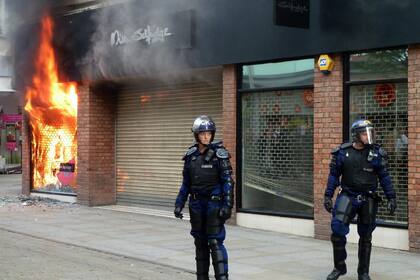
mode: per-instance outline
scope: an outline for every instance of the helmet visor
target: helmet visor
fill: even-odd
[[[372,127],[368,127],[366,128],[367,136],[367,140],[369,145],[373,144],[374,140],[373,137],[374,137],[373,133],[373,129]]]
[[[358,137],[361,142],[366,145],[371,145],[375,142],[374,137],[374,131],[372,127],[367,127],[365,128],[359,132],[359,136]]]

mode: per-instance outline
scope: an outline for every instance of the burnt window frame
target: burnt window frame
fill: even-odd
[[[312,59],[314,60],[314,74],[315,76],[316,56],[305,56],[303,57],[299,57],[284,59],[243,63],[239,64],[236,64],[236,71],[237,75],[236,84],[236,105],[237,103],[236,110],[237,110],[236,117],[237,128],[236,133],[236,176],[235,207],[237,213],[257,214],[271,216],[290,218],[296,218],[310,220],[314,220],[314,206],[312,209],[312,214],[310,215],[280,211],[273,211],[249,209],[244,209],[242,203],[242,192],[243,188],[242,179],[243,174],[242,161],[242,147],[243,149],[242,140],[242,97],[244,93],[260,93],[276,91],[291,90],[300,90],[309,89],[314,90],[314,81],[312,85],[292,86],[262,88],[244,89],[242,88],[243,74],[243,66],[270,63],[275,63],[291,61],[295,60]]]
[[[404,83],[408,84],[408,75],[407,78],[381,79],[376,79],[357,81],[350,81],[350,57],[352,54],[373,52],[385,50],[408,49],[407,44],[402,46],[398,46],[387,48],[372,49],[364,50],[360,50],[343,53],[342,61],[343,63],[343,121],[342,139],[344,143],[350,141],[350,89],[352,86],[363,85],[374,85],[380,83]],[[404,229],[408,229],[409,223],[407,220],[407,224],[403,224],[379,220],[375,222],[379,226],[384,227]],[[356,224],[356,222],[352,220],[352,224]]]

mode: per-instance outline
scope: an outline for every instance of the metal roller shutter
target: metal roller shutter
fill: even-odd
[[[181,176],[183,164],[181,159],[186,150],[193,142],[191,127],[193,119],[198,115],[207,114],[212,117],[217,124],[222,128],[222,87],[221,74],[220,73],[210,80],[182,82],[176,84],[164,85],[163,83],[146,86],[127,86],[119,93],[117,109],[116,136],[117,182],[117,203],[125,205],[173,206],[178,191],[182,180]],[[217,130],[216,139],[222,139],[221,130]]]

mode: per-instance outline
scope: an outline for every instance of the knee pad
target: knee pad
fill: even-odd
[[[360,236],[359,241],[362,244],[371,244],[372,239],[372,235],[368,235],[366,236]]]
[[[220,247],[219,244],[219,242],[215,239],[210,239],[208,242],[211,253],[212,254],[213,262],[224,262],[225,256],[224,258],[223,252]]]
[[[212,250],[217,250],[219,247],[218,248],[219,242],[215,239],[209,239],[208,242],[209,248]]]
[[[349,224],[346,224],[341,221],[337,220],[338,219],[333,218],[331,224],[331,228],[334,235],[339,236],[346,236],[349,232]]]

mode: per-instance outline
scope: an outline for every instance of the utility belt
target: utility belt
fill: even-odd
[[[364,202],[371,198],[375,201],[379,203],[382,202],[382,198],[378,193],[374,191],[370,191],[362,193],[355,193],[351,191],[346,188],[341,189],[341,193],[347,194],[350,197],[354,199],[358,202]]]
[[[220,201],[222,200],[222,196],[214,195],[203,194],[197,193],[191,193],[190,196],[193,200],[205,200]]]

